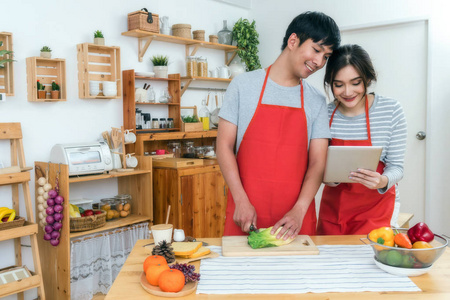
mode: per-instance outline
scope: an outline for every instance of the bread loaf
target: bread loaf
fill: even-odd
[[[185,255],[190,255],[198,251],[202,245],[202,242],[173,242],[172,245],[173,250],[175,255],[178,256]]]
[[[209,248],[205,247],[200,247],[196,252],[190,255],[179,255],[180,257],[185,258],[195,258],[207,255],[212,252],[211,251]]]

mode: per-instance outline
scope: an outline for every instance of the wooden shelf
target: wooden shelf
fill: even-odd
[[[138,223],[149,221],[151,221],[150,217],[146,216],[134,215],[132,214],[124,218],[116,219],[114,219],[106,222],[105,226],[91,230],[87,231],[79,232],[74,232],[70,233],[70,238],[78,237],[81,236],[94,233],[100,232],[113,229],[122,227]]]
[[[138,38],[139,39],[138,52],[139,50],[138,58],[141,63],[143,61],[143,57],[148,48],[150,44],[153,40],[178,44],[186,45],[186,54],[191,56],[195,54],[199,47],[212,49],[223,50],[225,51],[225,61],[228,65],[236,55],[237,46],[235,46],[196,40],[192,39],[183,38],[174,36],[155,33],[135,29],[135,30],[124,32],[121,35]],[[230,59],[227,59],[227,53],[234,53]],[[188,51],[191,46],[195,47],[192,52]],[[142,44],[143,41],[146,44]]]
[[[153,141],[168,140],[190,139],[203,138],[208,138],[217,137],[217,130],[208,130],[210,131],[187,132],[176,132],[154,133],[148,133],[150,134],[139,133],[137,136],[137,142]]]
[[[181,77],[181,80],[185,82],[185,83],[181,90],[181,95],[183,95],[185,91],[189,88],[190,84],[194,81],[198,81],[217,82],[224,82],[228,83],[231,82],[231,79],[222,78],[202,77],[192,76],[188,76],[186,77]]]
[[[180,106],[180,103],[156,103],[140,102],[135,102],[136,105],[157,105],[162,106],[160,105],[173,106]]]
[[[18,238],[35,234],[38,232],[38,225],[35,223],[24,222],[26,223],[24,225],[20,227],[16,227],[8,229],[0,230],[0,241],[9,240],[9,239]]]
[[[27,71],[28,101],[33,102],[48,102],[67,101],[66,68],[65,59],[54,58],[56,59],[37,57],[29,57],[26,59]],[[60,86],[59,99],[51,99],[50,95],[51,87],[53,80]],[[37,80],[44,85],[47,97],[43,99],[38,98]]]
[[[30,174],[27,172],[18,172],[20,173],[0,174],[0,186],[3,185],[15,184],[20,183],[26,182],[30,181]]]
[[[179,79],[173,78],[161,78],[155,77],[143,76],[139,76],[135,75],[135,79],[140,79],[156,81],[176,81]]]
[[[33,276],[26,278],[13,282],[2,285],[1,284],[0,293],[0,298],[19,293],[34,288],[38,288],[41,284],[41,276],[36,274],[33,274]]]
[[[4,86],[0,89],[0,93],[4,93],[8,96],[14,96],[14,77],[13,66],[14,66],[13,62],[8,62],[4,64],[4,68],[0,68],[0,86]],[[3,46],[0,47],[0,50],[4,50],[13,51],[13,44],[12,33],[8,32],[0,32],[0,39],[3,43]],[[9,55],[2,56],[2,59],[13,58],[13,55]]]
[[[90,175],[74,177],[69,177],[68,183],[84,182],[91,181],[108,179],[121,177],[151,173],[151,170],[133,170],[135,171],[117,172],[110,171],[109,174]]]

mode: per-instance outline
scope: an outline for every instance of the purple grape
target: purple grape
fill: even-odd
[[[47,216],[48,215],[53,215],[55,212],[53,207],[52,206],[48,206],[46,209]]]
[[[51,240],[51,234],[47,233],[45,234],[44,235],[44,240]]]
[[[47,203],[49,207],[53,207],[55,204],[55,203],[54,199],[50,198],[48,198],[47,201]]]
[[[49,216],[46,217],[46,220],[47,224],[51,225],[53,224],[55,220],[54,221],[54,217],[49,215]]]
[[[50,242],[52,246],[58,246],[59,244],[59,239],[51,239]]]
[[[63,206],[59,204],[56,204],[54,207],[54,211],[57,213],[61,213],[63,210]],[[55,197],[55,201],[56,203],[56,199]]]
[[[51,234],[51,238],[56,240],[60,238],[60,232],[56,231],[53,231]]]
[[[51,189],[53,190],[49,190],[48,193],[49,198],[56,198],[54,197],[58,196],[58,194],[55,190]]]
[[[55,197],[55,203],[58,204],[62,204],[64,202],[64,198],[61,196],[59,195]]]
[[[57,231],[61,230],[62,226],[62,223],[60,222],[55,222],[53,225],[53,229]]]
[[[171,269],[176,269],[182,271],[185,277],[185,284],[191,281],[199,281],[200,279],[200,274],[194,272],[195,270],[195,265],[183,264],[176,263],[170,266]]]
[[[54,216],[53,215],[55,221],[58,222],[62,220],[63,218],[63,214],[59,213],[55,213]]]
[[[51,234],[49,233],[53,232],[54,229],[53,228],[51,225],[46,225],[44,229],[46,233]]]

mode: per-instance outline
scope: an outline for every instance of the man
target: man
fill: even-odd
[[[339,29],[333,19],[320,12],[306,12],[296,17],[288,27],[283,41],[282,52],[271,67],[241,74],[230,83],[220,114],[219,128],[217,140],[217,156],[224,177],[229,187],[224,235],[242,235],[249,231],[251,226],[264,228],[273,226],[272,233],[283,226],[277,236],[286,239],[301,234],[314,235],[316,228],[316,218],[314,197],[322,181],[328,143],[330,137],[325,97],[303,80],[324,66],[332,51],[340,45]],[[234,147],[237,153],[235,157]]]

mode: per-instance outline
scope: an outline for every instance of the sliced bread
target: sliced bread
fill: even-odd
[[[186,255],[190,255],[196,252],[202,246],[202,242],[173,242],[171,245],[176,256]]]
[[[207,255],[211,253],[211,250],[208,248],[204,247],[200,247],[196,252],[190,255],[179,255],[180,257],[185,258],[195,258]]]

